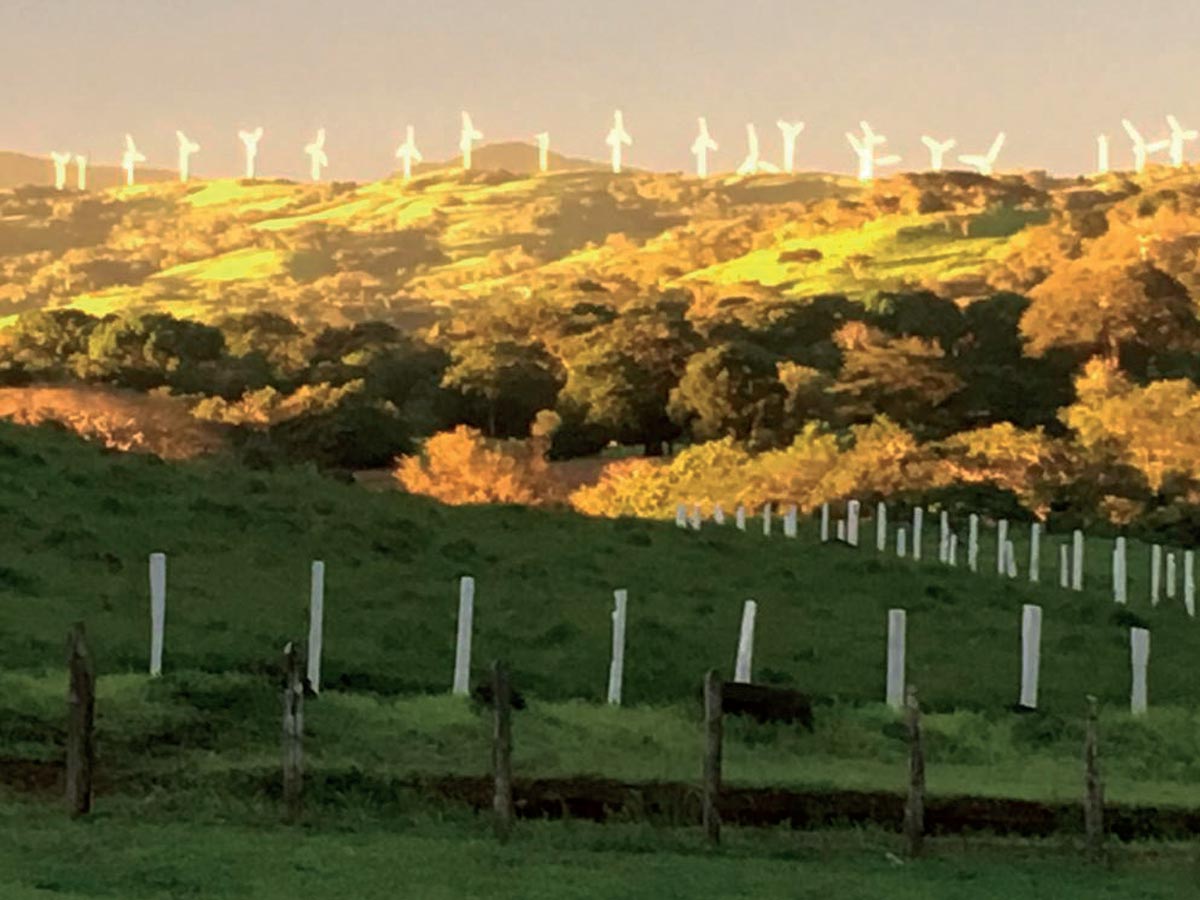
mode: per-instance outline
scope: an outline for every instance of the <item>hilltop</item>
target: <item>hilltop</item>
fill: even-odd
[[[7,151],[0,151],[0,190],[31,186],[36,187],[52,187],[54,183],[54,166],[48,156],[41,157]],[[100,163],[88,164],[87,177],[90,189],[100,191],[120,186],[125,183],[125,173],[119,166]],[[151,167],[138,167],[137,180],[144,183],[158,183],[177,180],[178,176],[174,171]],[[75,184],[76,172],[74,162],[69,167],[69,184]]]

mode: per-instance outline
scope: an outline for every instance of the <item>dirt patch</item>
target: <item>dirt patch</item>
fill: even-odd
[[[0,786],[25,793],[46,793],[64,789],[64,768],[63,763],[5,758],[0,758]]]

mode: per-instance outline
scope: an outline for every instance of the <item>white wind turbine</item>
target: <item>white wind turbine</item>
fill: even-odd
[[[705,179],[708,175],[708,156],[710,152],[714,152],[718,149],[718,145],[709,133],[706,119],[701,116],[698,120],[699,133],[691,147],[691,153],[696,157],[697,176]]]
[[[1097,139],[1097,174],[1104,175],[1109,173],[1110,169],[1110,148],[1109,139],[1106,134],[1100,134]]]
[[[1173,167],[1178,168],[1184,166],[1185,142],[1195,141],[1200,136],[1200,132],[1190,129],[1184,130],[1174,115],[1167,115],[1167,121],[1171,131],[1170,144],[1170,156]]]
[[[874,178],[875,168],[879,166],[893,165],[901,161],[901,157],[894,154],[883,157],[875,157],[875,149],[887,143],[887,138],[874,132],[866,121],[861,121],[860,126],[863,133],[861,137],[849,132],[845,134],[858,158],[859,164],[858,177],[861,182],[869,182]]]
[[[538,165],[540,174],[548,172],[549,160],[550,136],[548,132],[543,132],[535,135],[538,152]]]
[[[1133,143],[1134,165],[1135,172],[1140,173],[1144,171],[1148,161],[1148,157],[1152,154],[1168,148],[1171,140],[1163,140],[1147,143],[1129,119],[1122,119],[1122,125]]]
[[[985,155],[969,154],[959,156],[959,161],[975,168],[980,175],[991,176],[994,172],[994,167],[1000,152],[1006,140],[1005,132],[1000,132]]]
[[[396,158],[401,159],[403,167],[403,177],[406,182],[411,179],[413,164],[422,162],[423,158],[415,142],[415,133],[413,125],[408,125],[406,129],[406,140],[397,149],[395,154]]]
[[[77,189],[85,192],[87,184],[87,172],[88,156],[76,154],[74,158],[77,172]]]
[[[60,191],[64,190],[67,176],[67,167],[72,158],[71,152],[56,152],[52,151],[50,154],[54,168],[54,173],[55,189]]]
[[[462,153],[464,170],[470,170],[472,166],[472,149],[474,141],[482,140],[483,134],[474,127],[468,113],[464,110],[461,114],[462,124],[459,147]]]
[[[783,146],[783,170],[788,173],[794,173],[795,153],[795,145],[798,138],[805,128],[805,122],[790,122],[780,119],[776,123],[782,134]]]
[[[748,148],[746,157],[737,170],[738,175],[750,175],[758,173],[776,173],[780,170],[772,164],[761,160],[757,131],[754,124],[748,123],[746,127]]]
[[[920,141],[929,149],[931,158],[930,170],[934,172],[942,172],[944,165],[945,155],[957,145],[957,141],[953,138],[942,141],[938,141],[931,136],[923,135]]]
[[[186,183],[190,176],[190,157],[200,150],[200,145],[188,139],[182,131],[176,130],[179,154],[178,160],[180,181]]]
[[[606,143],[611,149],[612,170],[614,174],[620,174],[622,165],[622,147],[627,146],[632,146],[632,139],[625,129],[622,111],[617,109],[614,113],[613,126],[606,138]]]
[[[130,134],[126,134],[125,139],[125,151],[123,152],[121,165],[125,172],[127,185],[133,185],[135,180],[135,172],[136,164],[145,161],[146,157],[137,150],[134,140]]]
[[[258,153],[258,145],[263,135],[263,129],[261,125],[252,131],[241,130],[238,134],[244,145],[246,159],[245,178],[252,181],[256,176],[256,161]]]
[[[328,157],[324,149],[326,133],[324,127],[318,129],[315,141],[305,146],[304,151],[310,158],[310,169],[311,177],[314,182],[321,181],[321,169],[328,166]]]

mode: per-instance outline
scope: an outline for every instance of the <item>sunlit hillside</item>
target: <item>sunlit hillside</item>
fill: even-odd
[[[407,326],[429,322],[437,307],[571,289],[584,280],[653,289],[687,287],[700,302],[730,295],[800,297],[836,292],[859,298],[881,290],[925,289],[961,300],[1011,286],[1003,269],[1035,228],[1082,201],[1101,212],[1140,190],[1132,177],[1112,176],[1104,183],[1050,180],[1039,174],[990,178],[968,173],[899,175],[865,187],[848,178],[819,174],[695,177],[677,174],[625,173],[618,176],[581,161],[555,158],[550,173],[532,176],[489,167],[469,172],[446,167],[367,184],[226,180],[142,184],[89,193],[30,187],[0,192],[0,322],[32,309],[73,307],[93,314],[154,309],[204,321],[254,309],[270,308],[301,321],[339,324],[376,318]],[[1196,183],[1195,175],[1160,172],[1139,177],[1140,184]],[[514,145],[504,145],[496,160],[520,164]]]

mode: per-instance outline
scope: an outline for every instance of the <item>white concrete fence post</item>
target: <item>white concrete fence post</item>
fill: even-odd
[[[969,515],[968,536],[967,562],[970,572],[978,572],[979,528],[979,516],[973,513]]]
[[[164,553],[156,552],[149,555],[149,578],[151,605],[151,642],[149,672],[152,677],[161,676],[162,670],[165,622],[166,584],[166,557]]]
[[[1177,575],[1176,566],[1176,556],[1174,552],[1169,552],[1166,556],[1165,585],[1165,594],[1167,599],[1171,600],[1175,599],[1177,593],[1176,588]]]
[[[1025,605],[1023,609],[1022,624],[1022,657],[1020,706],[1031,709],[1036,709],[1038,704],[1038,692],[1040,665],[1040,651],[1042,624],[1042,608],[1035,605]]]
[[[1123,605],[1127,603],[1127,550],[1125,537],[1120,536],[1115,539],[1112,562],[1113,599],[1117,603]]]
[[[772,526],[772,504],[768,502],[763,504],[762,513],[762,519],[763,535],[770,538]]]
[[[886,667],[886,701],[888,706],[897,711],[903,709],[905,698],[906,655],[906,611],[902,609],[891,609],[888,614],[887,662]]]
[[[738,643],[734,682],[742,683],[750,683],[752,679],[752,665],[756,614],[757,606],[755,601],[747,600],[744,605]]]
[[[700,504],[694,504],[692,507],[689,519],[690,528],[694,531],[700,531],[702,526],[702,516]]]
[[[1184,556],[1184,599],[1185,607],[1189,616],[1195,618],[1196,612],[1195,554],[1193,550],[1186,550]]]
[[[859,500],[850,500],[847,506],[847,514],[846,537],[847,543],[853,547],[858,547],[859,543],[860,517],[861,506]]]
[[[957,567],[957,535],[952,531],[949,537],[948,562],[951,567]]]
[[[612,621],[612,648],[607,696],[607,702],[611,705],[620,705],[622,701],[623,675],[627,606],[627,591],[623,589],[614,590],[614,608],[611,615]]]
[[[997,524],[997,548],[996,553],[997,569],[997,573],[1001,575],[1005,575],[1007,570],[1006,549],[1008,538],[1008,526],[1009,524],[1007,519],[1001,519]]]
[[[830,507],[828,502],[822,504],[821,510],[820,527],[820,539],[822,543],[828,543],[830,536]]]
[[[737,529],[741,531],[746,531],[746,510],[744,504],[739,504],[736,509],[735,514],[735,524]]]
[[[798,512],[796,504],[793,504],[788,507],[784,517],[783,524],[784,534],[786,538],[795,539],[798,535]]]
[[[942,564],[948,564],[949,560],[949,540],[950,532],[948,511],[942,510],[939,517],[939,554],[938,561]]]
[[[687,512],[686,504],[680,503],[676,505],[675,519],[675,523],[678,528],[685,529],[688,527]]]
[[[1148,668],[1150,653],[1150,631],[1142,628],[1131,628],[1131,661],[1132,675],[1131,698],[1131,712],[1135,715],[1145,714],[1148,708]]]
[[[911,554],[914,561],[920,561],[922,548],[922,534],[924,511],[920,506],[913,509],[912,522],[912,550]]]
[[[1041,525],[1038,521],[1031,524],[1030,533],[1029,574],[1029,581],[1035,583],[1039,582],[1040,576],[1040,547]]]
[[[456,695],[467,696],[471,690],[469,685],[473,628],[473,610],[475,590],[474,577],[464,576],[460,578],[456,650],[452,692]]]
[[[1084,587],[1084,536],[1081,530],[1076,529],[1073,534],[1073,554],[1071,570],[1072,582],[1072,589],[1076,591],[1082,591]]]
[[[722,506],[720,503],[716,503],[713,508],[713,512],[712,517],[715,524],[723,527],[726,523],[724,511]]]
[[[887,548],[887,536],[888,532],[887,515],[887,507],[886,503],[881,501],[877,504],[876,515],[876,539],[877,551],[881,553],[885,552]]]
[[[898,528],[896,532],[896,553],[898,558],[905,558],[907,555],[907,536],[905,528]]]
[[[1015,546],[1012,540],[1007,540],[1005,546],[1005,564],[1006,574],[1008,578],[1013,579],[1017,578],[1019,573],[1016,562]]]
[[[1157,606],[1160,602],[1161,588],[1162,558],[1162,547],[1156,544],[1151,547],[1150,597],[1153,606]]]
[[[1069,547],[1064,543],[1059,545],[1059,579],[1060,587],[1064,589],[1069,589],[1071,584],[1070,577]]]
[[[310,584],[309,626],[307,661],[307,678],[312,691],[319,694],[320,686],[321,663],[323,640],[323,615],[325,588],[325,565],[323,561],[313,561],[311,565]]]

